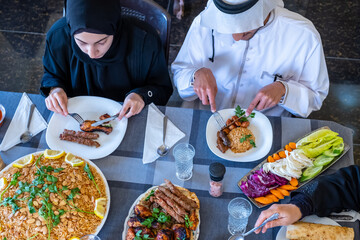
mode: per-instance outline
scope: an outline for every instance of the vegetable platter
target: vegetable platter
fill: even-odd
[[[333,131],[328,127],[323,127],[313,131],[294,142],[288,143],[284,148],[269,156],[252,170],[248,173],[238,182],[238,186],[254,205],[261,208],[273,203],[277,202],[285,197],[290,195],[291,191],[295,190],[303,186],[322,173],[339,160],[350,148],[337,133]]]

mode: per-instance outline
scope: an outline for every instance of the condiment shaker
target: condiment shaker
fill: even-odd
[[[214,197],[218,197],[222,195],[223,191],[223,184],[222,180],[223,180],[226,169],[224,165],[218,162],[216,162],[211,164],[210,164],[209,168],[210,180],[210,187],[209,191],[210,195]]]

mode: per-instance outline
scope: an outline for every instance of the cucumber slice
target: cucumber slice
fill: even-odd
[[[339,155],[343,152],[344,148],[344,144],[343,142],[339,144],[332,147],[333,151],[333,153],[335,153]]]
[[[307,177],[308,177],[312,178],[319,174],[323,167],[324,166],[313,166],[306,168],[302,175],[302,176]]]
[[[323,166],[327,165],[333,161],[334,157],[331,156],[321,155],[315,159],[314,164],[316,166]]]
[[[312,178],[309,177],[306,177],[302,175],[299,180],[301,183],[306,181]]]

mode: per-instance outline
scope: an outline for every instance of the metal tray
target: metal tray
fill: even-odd
[[[347,153],[350,148],[348,144],[344,142],[344,149],[341,155],[337,156],[331,163],[324,167],[318,175],[313,178],[301,183],[299,182],[298,188],[300,188],[308,183],[314,179],[325,171],[334,164],[343,156]],[[263,165],[263,164],[267,162],[267,157],[266,159],[255,167],[244,176],[238,181],[238,186],[241,190],[240,186],[242,181],[246,181],[248,176],[254,171],[259,170]],[[250,201],[256,206],[259,208],[262,208],[269,205],[273,204],[273,203],[265,205],[257,202],[252,198],[247,196]],[[301,139],[319,130],[324,129],[328,129],[332,130],[327,126],[325,126],[317,129],[307,134],[293,142],[297,142]],[[280,149],[275,153],[277,153],[284,150],[285,149]]]

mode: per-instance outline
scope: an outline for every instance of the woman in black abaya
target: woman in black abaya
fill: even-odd
[[[126,19],[121,19],[121,8],[119,0],[67,0],[66,17],[59,20],[55,23],[47,34],[45,54],[43,58],[44,72],[40,89],[45,98],[46,106],[50,110],[64,115],[68,115],[67,104],[67,98],[82,95],[100,96],[124,102],[123,107],[120,111],[119,120],[123,117],[130,117],[140,112],[146,104],[153,102],[159,105],[165,105],[172,93],[172,87],[161,43],[158,37],[146,28],[133,23]]]

